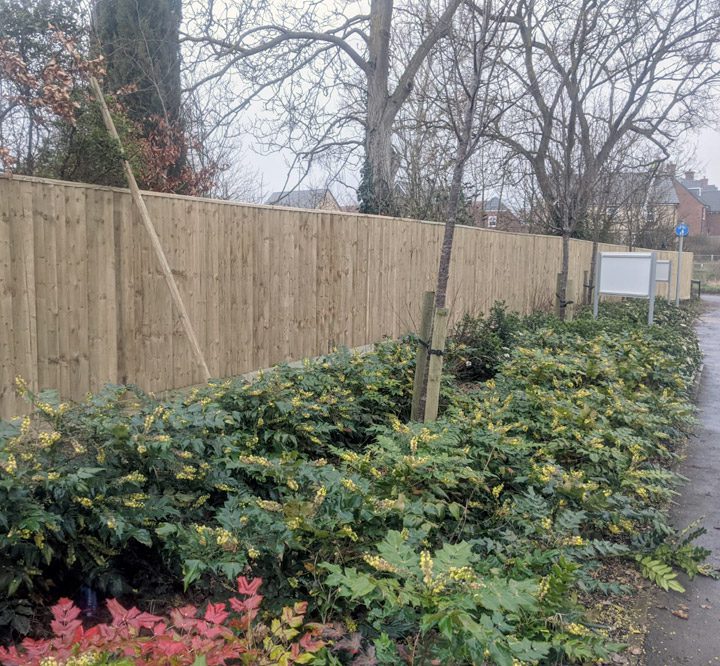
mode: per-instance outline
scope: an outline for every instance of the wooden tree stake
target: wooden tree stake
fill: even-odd
[[[440,390],[443,365],[443,357],[447,332],[448,320],[448,310],[444,308],[435,310],[431,347],[429,351],[429,366],[427,386],[427,396],[425,408],[424,421],[428,422],[436,420],[438,414]]]
[[[125,158],[123,150],[123,167],[133,199],[139,211],[162,271],[173,301],[180,315],[182,324],[191,346],[192,351],[201,370],[205,381],[209,380],[211,376],[191,322],[157,233],[145,204],[128,160]],[[99,84],[95,77],[91,77],[90,81],[93,92],[100,106],[105,126],[111,137],[119,143],[122,151],[122,145]]]
[[[432,328],[435,292],[429,291],[423,294],[421,323],[419,333],[419,341],[417,347],[413,391],[412,397],[411,420],[416,421],[421,420],[422,416],[420,412],[421,399],[421,395],[427,370],[429,345]]]

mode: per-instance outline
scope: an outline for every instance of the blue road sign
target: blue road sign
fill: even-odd
[[[675,227],[675,232],[676,236],[681,237],[688,236],[689,233],[689,229],[687,225],[683,223],[679,224]]]

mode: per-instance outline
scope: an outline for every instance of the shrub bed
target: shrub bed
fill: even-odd
[[[487,345],[487,325],[468,320],[453,349],[492,349],[493,360],[478,377],[495,376],[483,383],[460,383],[448,375],[443,386],[443,417],[433,425],[407,424],[414,352],[410,342],[386,343],[364,356],[341,352],[299,368],[284,367],[253,380],[216,383],[171,400],[158,400],[132,387],[108,387],[79,406],[62,405],[51,395],[32,396],[37,416],[0,424],[0,600],[0,622],[11,639],[30,631],[38,611],[62,596],[78,597],[81,585],[104,596],[169,607],[188,596],[221,602],[233,593],[238,575],[261,576],[269,614],[299,601],[309,603],[308,615],[323,625],[316,633],[329,646],[306,656],[321,664],[361,663],[498,664],[578,662],[605,658],[618,650],[601,627],[590,625],[581,598],[623,592],[625,587],[608,576],[605,562],[624,561],[664,588],[680,589],[675,569],[697,573],[706,552],[692,544],[693,531],[679,534],[670,526],[665,508],[679,480],[669,468],[693,420],[689,392],[700,358],[689,314],[660,302],[652,329],[642,324],[643,306],[631,303],[608,306],[597,323],[586,315],[573,322],[491,315],[503,325],[501,346]],[[449,365],[464,379],[463,362]]]

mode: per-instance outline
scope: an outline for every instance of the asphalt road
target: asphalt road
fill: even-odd
[[[709,562],[720,568],[720,296],[707,295],[702,298],[707,308],[698,325],[698,334],[704,354],[704,366],[698,394],[699,422],[695,437],[689,441],[686,458],[677,470],[689,480],[682,488],[673,512],[675,526],[684,527],[700,516],[707,531],[697,542],[713,551]],[[720,581],[701,576],[689,581],[683,574],[680,581],[686,589],[685,594],[659,592],[655,594],[649,616],[650,629],[646,643],[647,666],[706,665],[720,665]]]

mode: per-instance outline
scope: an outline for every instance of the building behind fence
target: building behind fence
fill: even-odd
[[[145,198],[213,376],[230,377],[285,361],[323,354],[335,346],[360,346],[411,331],[418,322],[422,291],[433,289],[443,231],[442,224],[324,211],[304,211],[148,193]],[[20,374],[35,389],[56,388],[64,398],[77,399],[107,383],[133,383],[151,392],[190,386],[201,379],[152,248],[127,190],[23,177],[0,178],[0,416],[7,417],[27,410],[14,393],[14,378]],[[504,300],[510,309],[525,312],[552,306],[561,256],[561,238],[460,227],[456,233],[448,298],[452,318],[466,312],[486,312],[495,300]],[[580,301],[584,275],[591,265],[592,243],[572,240],[569,273],[575,287],[570,299]],[[693,256],[683,261],[681,298],[689,298]],[[659,252],[660,258],[674,258],[674,252]],[[661,285],[659,295],[667,295],[667,286]]]

